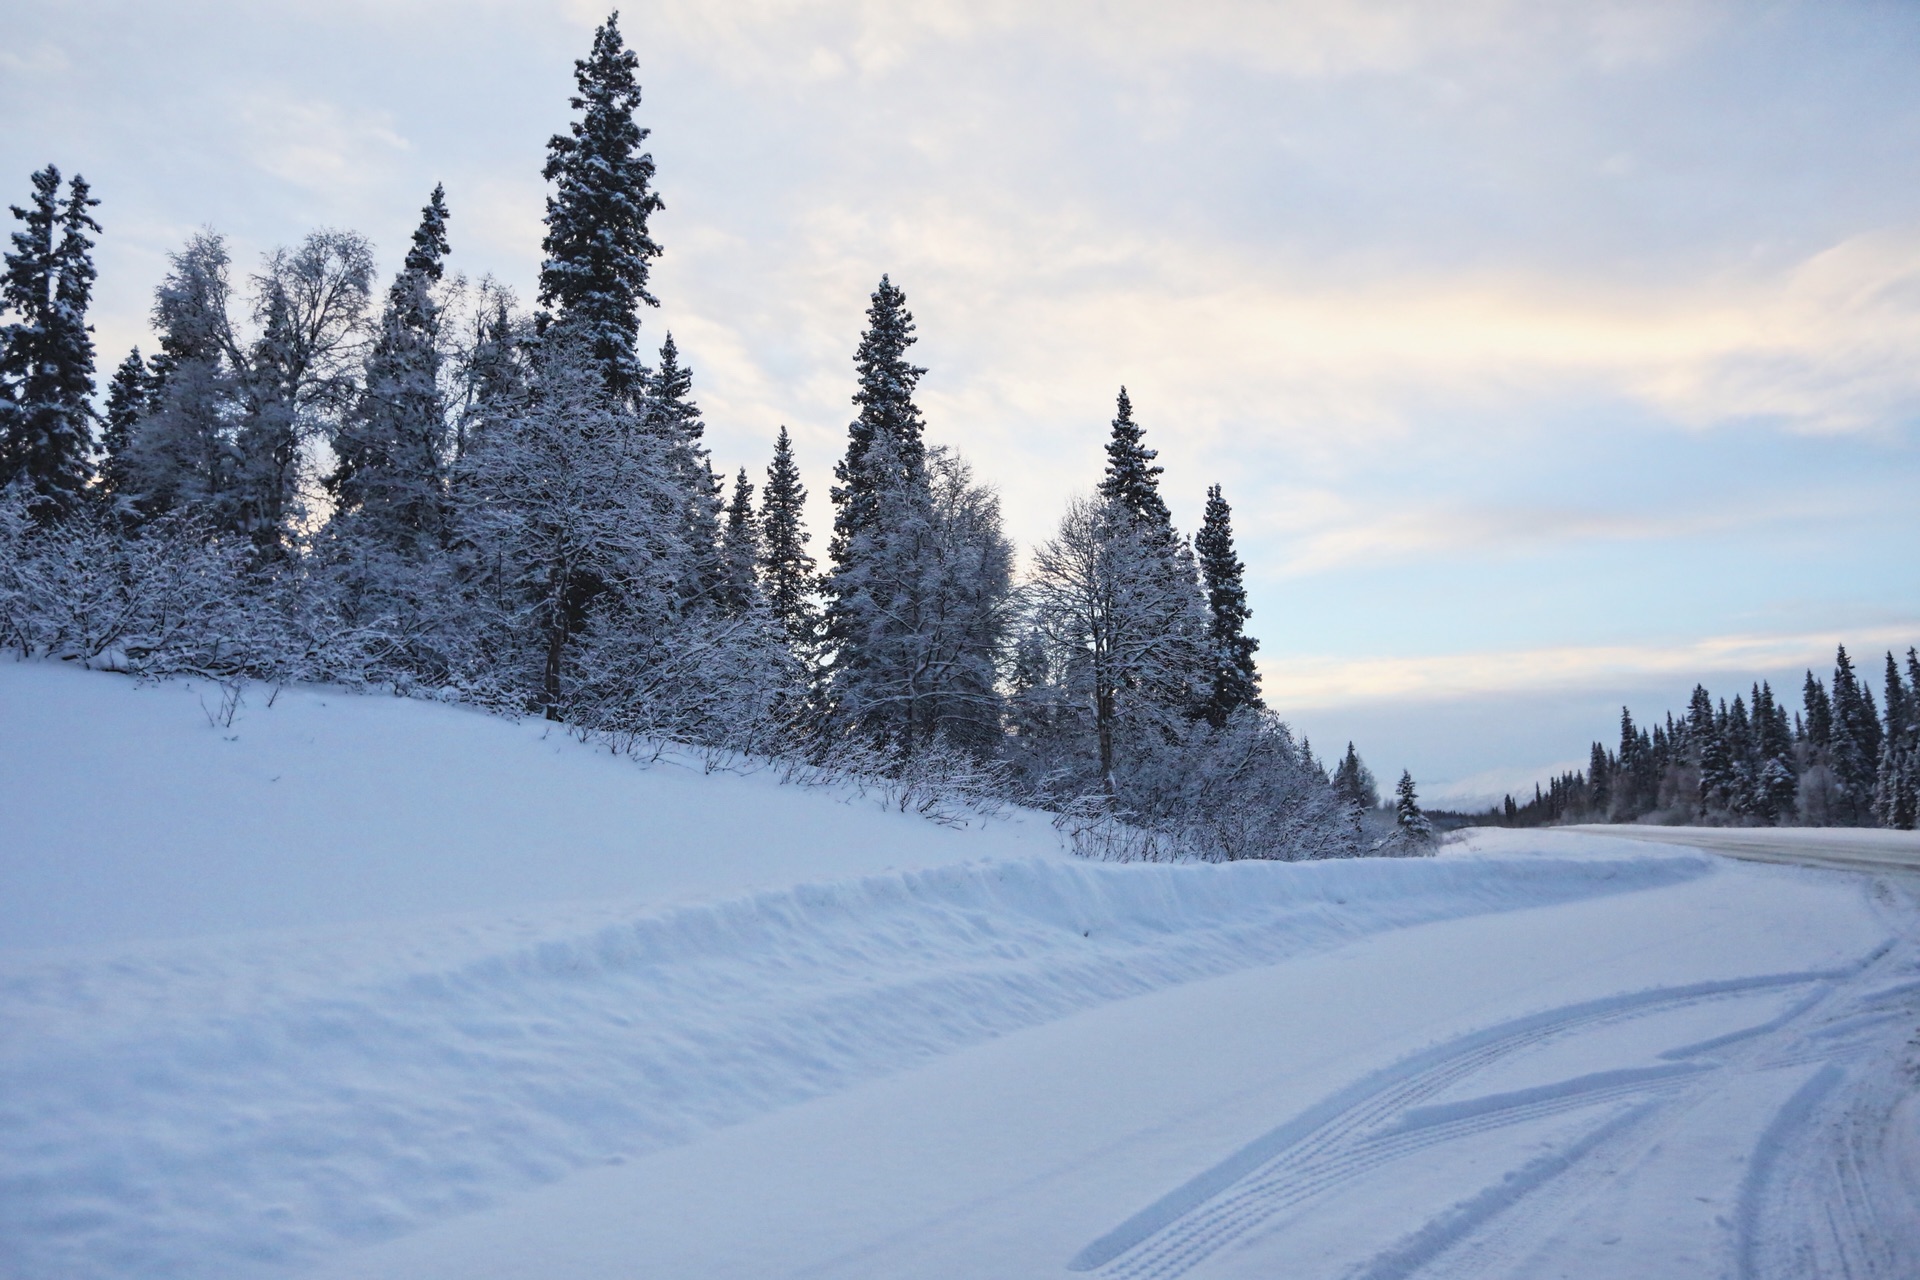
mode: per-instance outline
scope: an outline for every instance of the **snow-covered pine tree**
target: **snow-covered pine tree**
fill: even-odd
[[[1346,753],[1333,771],[1332,786],[1342,805],[1351,810],[1360,811],[1370,810],[1379,804],[1377,781],[1357,754],[1354,744],[1350,741]]]
[[[1914,756],[1913,731],[1914,699],[1917,691],[1903,681],[1899,666],[1890,650],[1886,655],[1883,710],[1884,720],[1881,747],[1877,764],[1874,798],[1874,816],[1882,826],[1895,829],[1912,829],[1915,823],[1913,786]]]
[[[1610,817],[1609,808],[1612,794],[1611,785],[1611,763],[1606,749],[1602,743],[1596,741],[1591,744],[1589,764],[1587,772],[1589,802],[1592,813],[1604,821]]]
[[[1810,670],[1806,672],[1803,688],[1804,725],[1806,740],[1810,746],[1823,753],[1830,747],[1832,720],[1831,700],[1824,684]]]
[[[1144,430],[1134,421],[1131,400],[1123,385],[1118,392],[1111,436],[1106,446],[1107,465],[1098,490],[1101,497],[1129,512],[1133,520],[1170,545],[1175,538],[1170,513],[1159,491],[1158,480],[1164,469],[1154,463],[1158,453],[1144,445]]]
[[[906,351],[915,342],[913,317],[907,309],[904,294],[884,273],[867,310],[867,324],[854,358],[858,385],[853,401],[860,408],[849,429],[847,452],[835,468],[835,483],[830,491],[835,510],[835,524],[829,548],[831,580],[837,580],[848,567],[852,541],[875,523],[882,492],[922,482],[924,467],[923,419],[913,397],[919,380],[926,371],[906,360]],[[893,442],[884,462],[871,456],[881,439]],[[830,605],[829,628],[836,614]]]
[[[568,101],[579,115],[566,134],[551,137],[543,176],[555,186],[547,201],[539,295],[541,307],[551,308],[551,322],[574,331],[598,363],[609,392],[625,403],[645,392],[647,375],[638,358],[639,304],[659,305],[648,289],[650,264],[662,251],[649,233],[648,220],[664,203],[653,190],[654,160],[642,147],[649,133],[632,118],[641,100],[636,55],[624,46],[615,12],[596,30],[590,56],[575,63],[576,94]]]
[[[449,461],[447,408],[440,383],[443,359],[442,306],[434,291],[443,278],[448,213],[443,185],[435,185],[401,269],[391,285],[374,342],[366,360],[364,382],[351,411],[344,415],[332,440],[336,466],[323,482],[335,501],[339,531],[368,537],[397,552],[424,553],[438,546],[446,531],[446,468]]]
[[[75,509],[90,484],[93,437],[94,347],[86,318],[95,277],[89,234],[101,231],[88,210],[98,205],[83,177],[73,176],[61,201],[59,169],[50,165],[32,175],[33,194],[28,207],[10,206],[11,214],[24,225],[13,233],[0,284],[0,311],[15,317],[0,327],[0,489],[19,481],[46,503],[41,509],[50,517]]]
[[[1831,688],[1832,712],[1829,753],[1832,769],[1841,791],[1840,820],[1846,825],[1862,825],[1872,821],[1871,804],[1878,764],[1880,727],[1870,692],[1862,686],[1843,644],[1837,648],[1835,669]]]
[[[1762,681],[1754,695],[1755,703],[1754,727],[1758,749],[1755,794],[1757,811],[1768,824],[1777,825],[1792,815],[1798,780],[1795,772],[1792,737],[1785,709],[1778,704],[1767,681]]]
[[[1729,710],[1723,737],[1729,760],[1729,779],[1726,792],[1726,809],[1735,817],[1750,818],[1758,805],[1757,786],[1757,753],[1754,729],[1744,697],[1736,694]]]
[[[1229,716],[1239,707],[1262,707],[1259,691],[1259,675],[1252,656],[1259,642],[1244,631],[1250,616],[1243,579],[1244,566],[1237,557],[1231,526],[1231,512],[1218,484],[1210,487],[1202,526],[1194,542],[1209,609],[1208,637],[1211,663],[1211,686],[1205,706],[1205,718],[1217,729],[1224,726]]]
[[[831,492],[835,513],[824,627],[828,648],[828,688],[837,719],[844,725],[911,750],[916,717],[912,709],[915,672],[912,593],[920,574],[919,558],[929,547],[932,495],[926,464],[922,416],[912,396],[925,370],[908,362],[906,352],[916,339],[904,294],[885,274],[870,299],[866,327],[854,357],[858,383],[853,399],[858,408]]]
[[[1906,656],[1906,719],[1901,737],[1905,758],[1901,789],[1895,807],[1895,814],[1905,818],[1904,830],[1920,826],[1920,652],[1911,646]]]
[[[646,380],[647,395],[642,418],[643,428],[660,440],[674,503],[678,504],[679,540],[687,560],[678,569],[680,606],[688,611],[720,605],[727,577],[721,544],[721,521],[724,485],[714,473],[704,439],[704,423],[698,406],[692,398],[693,371],[682,364],[672,334],[667,333],[660,349],[658,367]]]
[[[1156,724],[1161,735],[1177,737],[1182,731],[1174,716],[1175,711],[1191,718],[1203,715],[1212,689],[1213,666],[1209,651],[1209,615],[1192,550],[1174,528],[1158,484],[1163,469],[1154,463],[1157,453],[1144,445],[1144,431],[1134,418],[1130,399],[1124,387],[1119,390],[1106,453],[1107,463],[1098,491],[1107,513],[1103,527],[1126,563],[1121,572],[1120,598],[1137,602],[1130,608],[1143,620],[1151,618],[1167,632],[1155,644],[1152,664],[1129,673],[1122,682],[1128,696],[1118,710],[1141,725]]]
[[[1408,844],[1418,846],[1432,842],[1433,834],[1431,823],[1419,806],[1415,785],[1409,770],[1403,770],[1402,777],[1396,785],[1396,823],[1400,838]]]
[[[792,450],[788,428],[780,426],[762,495],[761,513],[762,549],[761,581],[768,604],[794,654],[810,664],[819,636],[820,619],[815,597],[818,586],[815,561],[806,549],[810,536],[804,527],[804,506],[807,496]]]
[[[151,410],[156,390],[156,379],[136,345],[117,368],[109,384],[104,411],[98,479],[101,495],[125,515],[130,515],[131,446],[139,423]]]
[[[722,575],[718,596],[722,611],[729,616],[740,616],[755,610],[761,603],[756,571],[761,554],[759,532],[753,509],[753,487],[744,467],[738,471],[720,539]]]

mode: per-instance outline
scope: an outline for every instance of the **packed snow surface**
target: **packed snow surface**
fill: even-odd
[[[644,769],[550,730],[438,705],[323,690],[252,688],[231,708],[217,686],[157,685],[36,664],[0,663],[0,1275],[11,1277],[631,1277],[1914,1276],[1920,1131],[1907,1046],[1920,1019],[1920,947],[1903,878],[1736,864],[1693,850],[1586,835],[1487,832],[1432,859],[1212,866],[1111,866],[1066,857],[1043,819],[1018,813],[961,831],[883,810],[869,798],[664,760]]]

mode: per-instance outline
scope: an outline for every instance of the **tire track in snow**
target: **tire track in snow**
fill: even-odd
[[[1834,983],[1858,976],[1891,948],[1891,942],[1846,968],[1759,976],[1645,991],[1574,1004],[1490,1027],[1415,1054],[1340,1091],[1188,1181],[1084,1248],[1067,1265],[1071,1271],[1099,1271],[1111,1280],[1171,1280],[1267,1220],[1362,1174],[1425,1147],[1552,1114],[1652,1095],[1641,1107],[1614,1114],[1574,1144],[1582,1155],[1622,1131],[1621,1114],[1643,1121],[1671,1094],[1724,1064],[1686,1063],[1648,1075],[1601,1074],[1463,1104],[1423,1109],[1436,1123],[1420,1126],[1418,1103],[1518,1052],[1578,1030],[1761,991],[1816,985],[1815,991],[1760,1026],[1692,1046],[1697,1053],[1724,1048],[1778,1034],[1832,993]],[[1456,1205],[1445,1239],[1448,1246],[1519,1199],[1519,1195],[1473,1200],[1474,1213]],[[1528,1190],[1565,1171],[1574,1162],[1543,1159]],[[1408,1257],[1406,1240],[1392,1256]]]

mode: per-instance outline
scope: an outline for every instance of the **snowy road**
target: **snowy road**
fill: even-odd
[[[1920,832],[1837,828],[1717,828],[1608,825],[1567,827],[1563,830],[1608,835],[1623,839],[1700,848],[1749,860],[1863,871],[1920,874]]]
[[[552,733],[449,708],[295,688],[216,728],[194,690],[0,662],[0,1116],[0,1278],[535,1280],[1262,1277],[1902,1277],[1920,1276],[1920,1115],[1912,1040],[1920,1021],[1920,917],[1913,877],[1758,865],[1662,844],[1560,832],[1483,832],[1431,859],[1177,867],[1093,865],[1061,855],[1046,823],[1018,817],[962,832],[884,812],[860,797],[666,766],[645,772]]]
[[[1901,1053],[1920,1018],[1920,957],[1908,932],[1914,905],[1896,889],[1737,866],[1681,885],[1516,913],[1419,925],[1333,951],[1139,997],[997,1039],[908,1073],[590,1173],[389,1245],[337,1258],[325,1277],[611,1277],[638,1263],[646,1274],[718,1277],[1237,1276],[1912,1276],[1919,1261],[1911,1194],[1915,1137]]]

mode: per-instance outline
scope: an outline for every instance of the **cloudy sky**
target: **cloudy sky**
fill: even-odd
[[[791,426],[812,487],[822,495],[850,413],[851,355],[871,287],[889,271],[918,315],[929,427],[999,488],[1021,544],[1043,539],[1068,496],[1093,485],[1116,387],[1126,383],[1161,458],[1175,515],[1191,528],[1210,482],[1234,503],[1270,700],[1328,750],[1353,737],[1379,774],[1411,766],[1431,796],[1504,790],[1612,735],[1623,700],[1648,713],[1678,705],[1696,678],[1721,691],[1826,663],[1839,639],[1871,655],[1920,638],[1920,7],[1908,4],[1150,3],[658,0],[626,5],[621,25],[639,55],[664,211],[649,341],[671,328],[693,364],[718,464],[762,469],[775,427]],[[23,199],[29,171],[50,161],[87,176],[103,200],[98,330],[105,369],[137,340],[167,253],[201,225],[226,231],[244,262],[321,224],[368,232],[391,269],[431,185],[447,183],[456,266],[532,293],[541,231],[543,143],[566,124],[571,72],[604,8],[575,1],[11,2],[0,53],[0,197]]]

